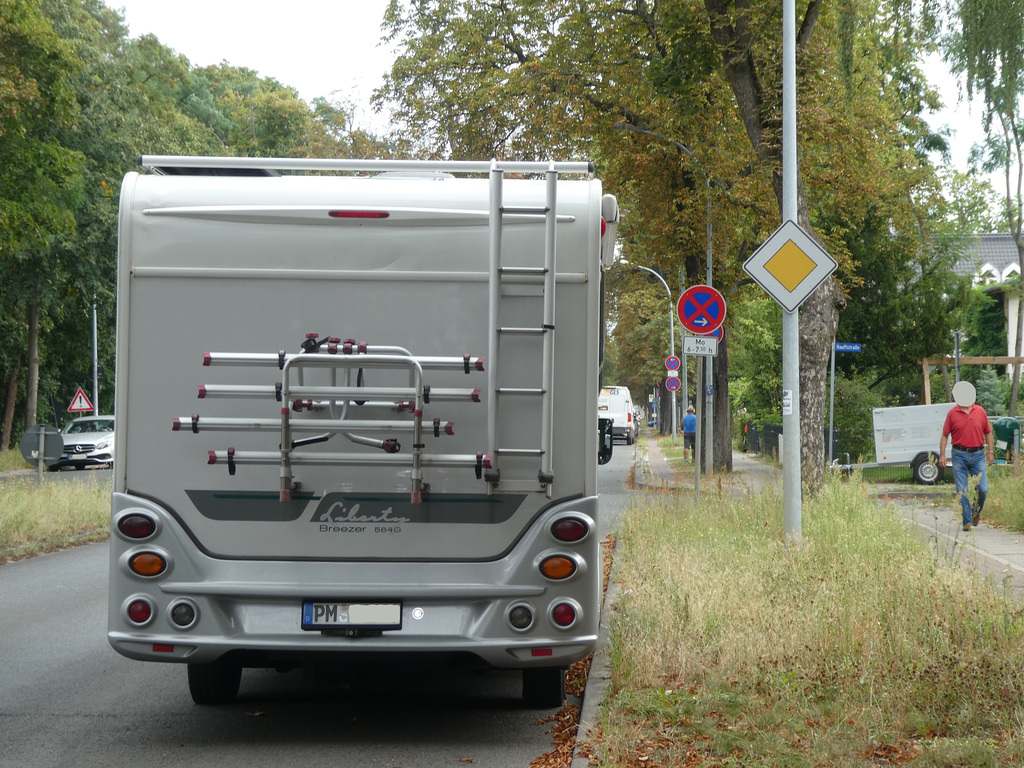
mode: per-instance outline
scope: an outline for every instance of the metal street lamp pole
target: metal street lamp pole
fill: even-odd
[[[92,379],[93,405],[94,417],[99,415],[99,407],[98,381],[99,369],[97,347],[97,316],[96,297],[94,293],[92,309],[92,320],[93,364]]]
[[[782,338],[783,348],[783,425],[784,445],[783,472],[784,534],[788,543],[800,549],[802,540],[801,457],[799,355],[799,310],[783,312]],[[783,179],[782,220],[797,223],[798,177],[796,118],[796,29],[794,0],[783,0]]]
[[[674,325],[672,297],[671,291],[667,283],[662,276],[652,269],[638,265],[631,265],[648,272],[658,278],[666,289],[669,300],[669,310],[671,345],[671,356],[675,357],[674,334]],[[676,436],[676,416],[677,412],[676,403],[676,391],[671,391],[671,411],[672,413],[670,422],[672,439],[674,440]],[[687,375],[684,369],[682,376]]]
[[[705,358],[703,361],[705,373],[704,389],[706,440],[706,450],[704,456],[704,473],[710,475],[713,469],[714,420],[713,415],[713,368],[711,359]],[[712,248],[713,242],[712,219],[712,206],[710,180],[706,177],[707,196],[706,229],[706,285],[712,287]]]

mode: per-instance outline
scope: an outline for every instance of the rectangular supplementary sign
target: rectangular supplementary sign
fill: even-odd
[[[683,341],[683,354],[690,355],[717,356],[717,339],[713,337],[695,336],[684,336]]]
[[[862,352],[862,343],[845,343],[835,342],[834,348],[836,352]]]

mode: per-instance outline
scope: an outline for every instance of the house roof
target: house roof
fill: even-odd
[[[987,233],[968,236],[964,245],[962,257],[954,264],[954,270],[958,275],[974,277],[976,282],[985,283],[999,283],[1020,272],[1017,248],[1012,235],[1005,233]]]

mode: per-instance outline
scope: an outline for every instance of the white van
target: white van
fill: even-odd
[[[633,402],[628,388],[617,386],[602,387],[598,400],[598,416],[604,418],[609,418],[613,420],[613,438],[619,438],[624,439],[627,445],[632,445],[638,434],[638,422],[634,413]]]

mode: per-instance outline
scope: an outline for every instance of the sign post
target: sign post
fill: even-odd
[[[702,337],[705,342],[714,341],[714,352],[705,350],[703,363],[705,375],[704,397],[696,398],[698,406],[697,420],[698,424],[695,439],[695,500],[699,503],[699,480],[702,437],[701,430],[702,414],[706,410],[708,429],[705,471],[710,473],[713,442],[710,402],[711,377],[706,358],[717,353],[717,339],[708,339],[705,335],[714,333],[721,327],[726,315],[726,303],[721,293],[709,285],[697,285],[689,288],[681,295],[677,305],[678,314],[683,327],[698,335],[697,337],[684,337],[684,345],[694,343],[693,339]],[[690,348],[710,350],[711,345],[697,344]],[[690,354],[685,345],[683,354]],[[700,378],[698,374],[698,392]]]
[[[784,446],[783,469],[784,534],[794,545],[799,546],[802,534],[801,509],[801,495],[802,475],[800,461],[799,319],[798,308],[837,268],[837,262],[792,220],[787,220],[744,264],[743,269],[783,307],[783,424]]]
[[[23,458],[28,462],[36,463],[39,479],[42,480],[44,466],[48,466],[59,460],[63,451],[63,438],[60,432],[54,426],[36,424],[25,430],[21,438],[19,445]]]
[[[859,343],[846,343],[834,342],[832,350],[830,363],[831,373],[829,415],[828,446],[828,459],[829,465],[833,460],[834,405],[835,383],[835,356],[836,352],[862,352],[862,345]]]
[[[790,542],[799,547],[802,533],[801,513],[800,420],[799,360],[800,354],[798,308],[809,295],[836,270],[837,262],[797,225],[797,183],[795,9],[795,0],[783,0],[783,167],[782,226],[744,263],[744,270],[783,307],[783,399],[791,404],[789,409],[783,408],[784,459],[783,466],[784,534]]]

